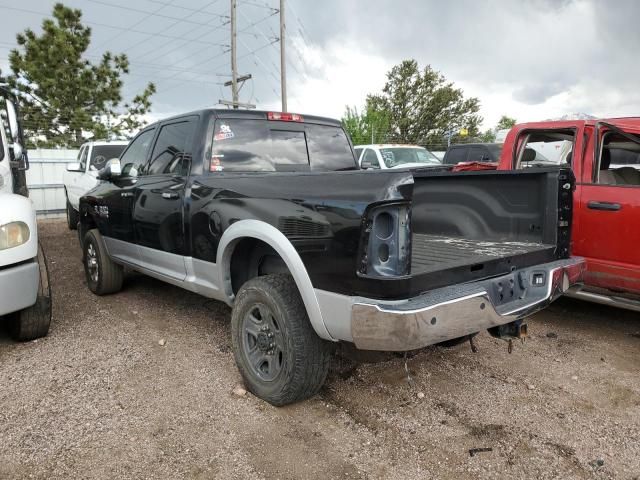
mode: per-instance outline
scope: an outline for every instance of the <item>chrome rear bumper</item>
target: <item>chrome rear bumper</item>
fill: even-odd
[[[413,350],[521,319],[542,309],[571,288],[582,283],[586,263],[579,257],[518,270],[504,276],[429,292],[418,297],[402,301],[384,301],[351,297],[351,339],[357,348],[365,350],[400,351]]]

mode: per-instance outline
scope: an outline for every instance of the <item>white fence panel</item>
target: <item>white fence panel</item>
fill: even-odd
[[[57,217],[64,216],[66,204],[63,181],[63,173],[66,169],[66,164],[76,161],[78,150],[70,149],[37,149],[28,151],[30,166],[27,175],[27,182],[31,198],[35,204],[37,212],[40,217]]]

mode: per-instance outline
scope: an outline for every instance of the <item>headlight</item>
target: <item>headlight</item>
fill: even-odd
[[[0,226],[0,250],[2,250],[19,246],[27,242],[30,237],[29,227],[23,222],[13,222]]]

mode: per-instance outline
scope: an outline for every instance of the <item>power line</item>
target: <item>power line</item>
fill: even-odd
[[[265,8],[273,11],[274,15],[275,14],[279,13],[279,9],[272,7],[265,3],[266,4],[261,4],[251,1],[246,0],[242,0],[242,4],[245,5],[249,5],[262,8]]]
[[[104,5],[110,7],[138,13],[148,14],[147,11],[126,6],[114,4],[100,0],[85,0],[94,3]],[[156,13],[152,13],[150,16],[169,19],[174,20],[178,20],[178,18],[173,16]],[[209,26],[209,24],[186,19],[182,22],[203,26]],[[207,14],[218,17],[228,19],[228,16],[217,14],[207,12]]]
[[[240,60],[254,54],[259,51],[260,51],[272,45],[270,44],[263,45],[246,54],[237,57],[238,60]],[[163,93],[163,94],[174,89],[180,85],[175,85],[177,86],[170,87],[161,91],[159,90],[157,94]],[[200,65],[203,65],[229,52],[228,51],[221,54],[211,58]],[[222,64],[213,68],[214,71],[219,70],[226,67],[228,64]],[[166,77],[166,79],[175,77],[177,74],[170,77]]]
[[[142,23],[147,19],[159,12],[167,6],[168,6],[175,0],[171,0],[167,3],[163,3],[158,9],[153,12],[146,15],[129,27],[130,29],[136,27]],[[103,42],[99,45],[95,48],[98,49],[104,45],[110,43],[118,37],[117,35],[109,38],[109,40]]]
[[[219,0],[214,0],[211,2],[206,4],[202,7],[200,9],[194,10],[188,15],[177,20],[168,26],[162,28],[155,34],[150,34],[149,38],[148,38],[142,42],[140,42],[130,48],[136,48],[142,44],[147,42],[153,39],[156,34],[162,31],[170,29],[182,22],[184,20],[188,19],[198,13],[201,13],[203,10],[216,3]],[[153,49],[162,49],[173,42],[169,41]],[[185,40],[184,45],[189,43],[183,36],[182,38],[178,38],[178,40]],[[224,21],[221,25],[214,29],[220,28],[229,22]],[[145,55],[152,51],[152,50],[147,50],[146,52],[140,55]],[[202,38],[204,35],[197,37],[198,40]],[[218,46],[223,46],[225,45],[217,43]],[[166,55],[166,51],[163,51],[163,55]],[[211,32],[208,28],[206,32]],[[202,28],[201,26],[196,28]]]
[[[225,46],[223,44],[195,39],[188,40],[183,37],[170,35],[156,32],[151,32],[122,27],[120,26],[112,25],[86,20],[83,19],[83,23],[90,26],[96,26],[119,30],[119,31],[135,33],[146,35],[152,35],[175,40],[182,40],[188,43],[199,43],[216,46]],[[0,5],[0,9],[4,9],[37,15],[43,17],[49,17],[49,13],[44,13],[22,8]]]

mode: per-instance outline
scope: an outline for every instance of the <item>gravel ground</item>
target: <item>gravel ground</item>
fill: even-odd
[[[13,343],[4,330],[0,331],[0,478],[395,478],[399,479],[530,478],[640,478],[640,318],[639,314],[564,299],[529,320],[530,339],[508,355],[507,344],[481,333],[477,338],[478,353],[472,353],[467,344],[451,349],[429,348],[407,360],[412,381],[408,382],[403,358],[355,366],[348,360],[337,357],[325,389],[314,399],[284,408],[274,408],[249,394],[238,396],[231,392],[241,381],[230,352],[230,311],[226,306],[137,274],[128,276],[121,294],[98,298],[86,289],[77,240],[61,221],[41,224],[41,236],[50,261],[54,294],[54,319],[48,338],[25,344]],[[469,449],[492,448],[471,456]]]

